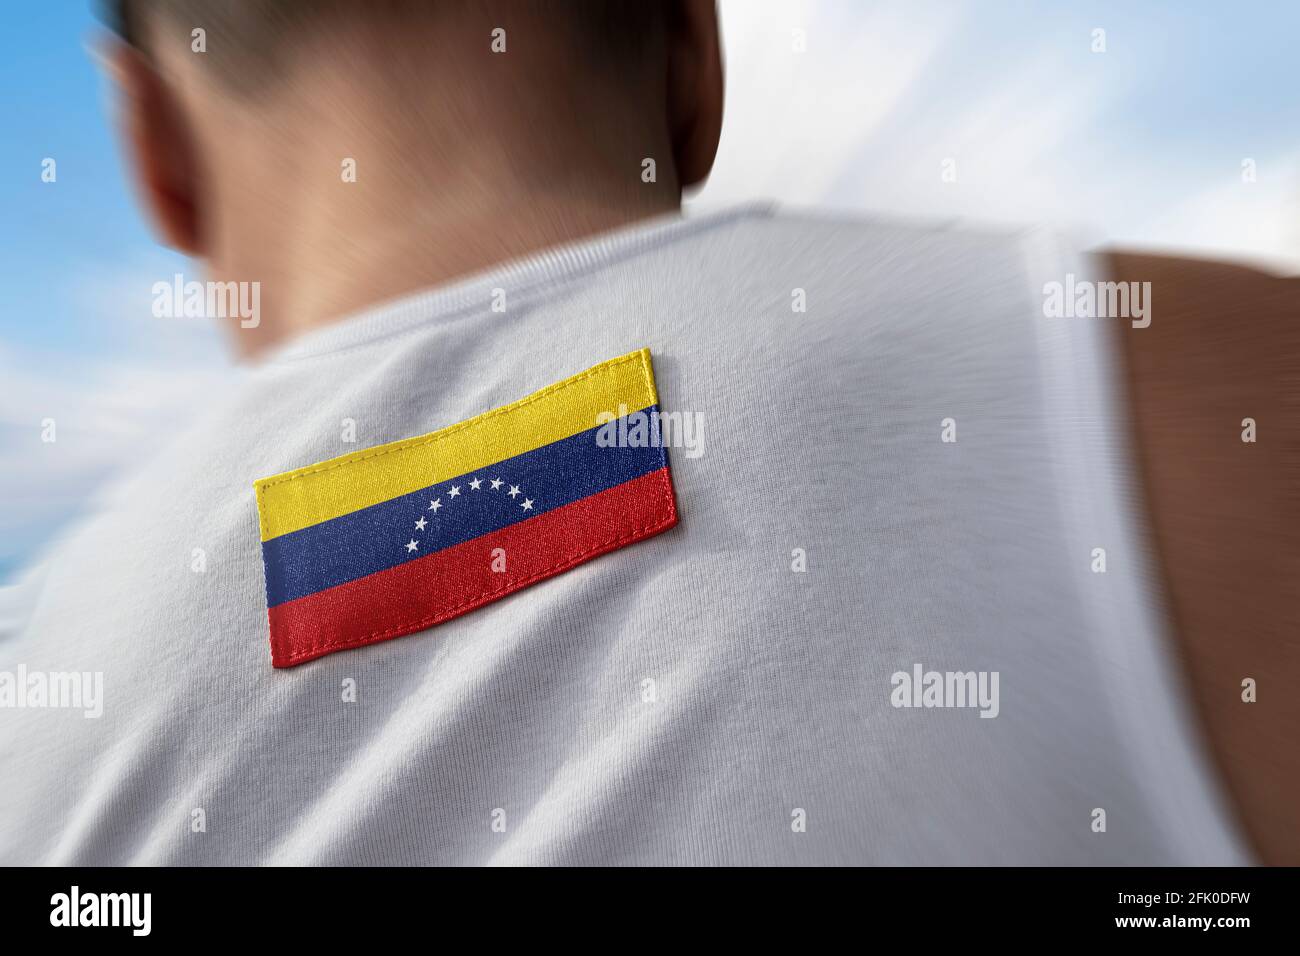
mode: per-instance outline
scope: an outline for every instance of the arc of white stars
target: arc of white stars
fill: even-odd
[[[507,495],[513,500],[517,498],[523,493],[520,487],[516,485],[509,485]],[[534,511],[535,500],[526,496],[520,506],[523,511]],[[428,509],[436,514],[442,506],[441,496],[430,501]],[[476,476],[468,482],[468,486],[471,490],[480,491],[483,481]],[[490,480],[489,484],[490,490],[498,490],[506,483],[498,477]],[[411,553],[417,550],[419,544],[413,537],[405,546],[406,552]],[[447,492],[448,496],[452,498],[460,496],[461,487],[453,484]],[[427,527],[428,523],[422,515],[415,524],[416,529],[422,532]]]

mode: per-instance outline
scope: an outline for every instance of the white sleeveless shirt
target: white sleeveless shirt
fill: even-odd
[[[0,863],[110,864],[370,863],[1231,864],[1249,860],[1201,752],[1163,627],[1104,334],[1107,320],[1045,318],[1042,286],[1090,270],[1046,233],[974,232],[779,215],[747,207],[695,219],[666,219],[537,256],[367,312],[302,338],[243,376],[192,431],[159,439],[164,451],[62,542],[0,607],[0,674],[102,673],[102,716],[36,705],[0,708]],[[668,449],[681,517],[678,527],[424,632],[273,671],[253,479],[453,424],[642,346],[652,349],[661,406],[701,424],[693,446]],[[355,421],[358,444],[341,443],[343,419]],[[207,554],[204,573],[191,570],[194,547]]]

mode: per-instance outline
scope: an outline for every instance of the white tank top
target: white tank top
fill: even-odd
[[[528,259],[373,310],[303,338],[241,377],[192,430],[159,441],[164,450],[61,542],[0,608],[0,675],[102,674],[102,716],[35,704],[24,690],[0,711],[0,863],[527,863],[1232,864],[1248,860],[1201,752],[1165,636],[1124,434],[1103,320],[1044,317],[1043,285],[1090,269],[1048,234],[976,232],[789,216],[749,207],[696,219],[666,219]],[[701,423],[692,445],[668,448],[680,524],[430,630],[281,670],[271,669],[254,479],[450,425],[642,346],[652,350],[661,406]]]

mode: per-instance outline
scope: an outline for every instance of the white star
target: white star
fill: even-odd
[[[508,494],[512,499],[518,496],[521,492],[518,486],[511,485]]]
[[[428,510],[432,510],[436,513],[441,506],[440,498],[432,501],[431,502]]]
[[[413,539],[407,543],[406,548],[408,552],[413,552],[418,546],[417,542]]]
[[[503,483],[501,479],[498,478],[491,481],[491,490],[497,490]]]
[[[533,500],[526,498],[521,507],[524,510],[532,510]]]
[[[474,490],[479,490],[481,484],[481,480],[476,477],[469,483],[469,487]]]
[[[423,517],[419,517],[421,518],[416,522],[415,527],[419,530],[423,531],[427,523]]]
[[[449,492],[449,497],[455,497],[460,494],[460,490],[459,486],[452,486]]]

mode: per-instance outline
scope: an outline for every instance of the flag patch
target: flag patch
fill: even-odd
[[[256,481],[273,666],[286,668],[330,653],[411,634],[458,616],[608,552],[659,533],[676,524],[677,514],[665,448],[623,419],[643,422],[659,411],[649,351],[644,349],[599,365],[513,403],[427,435],[386,444]]]

